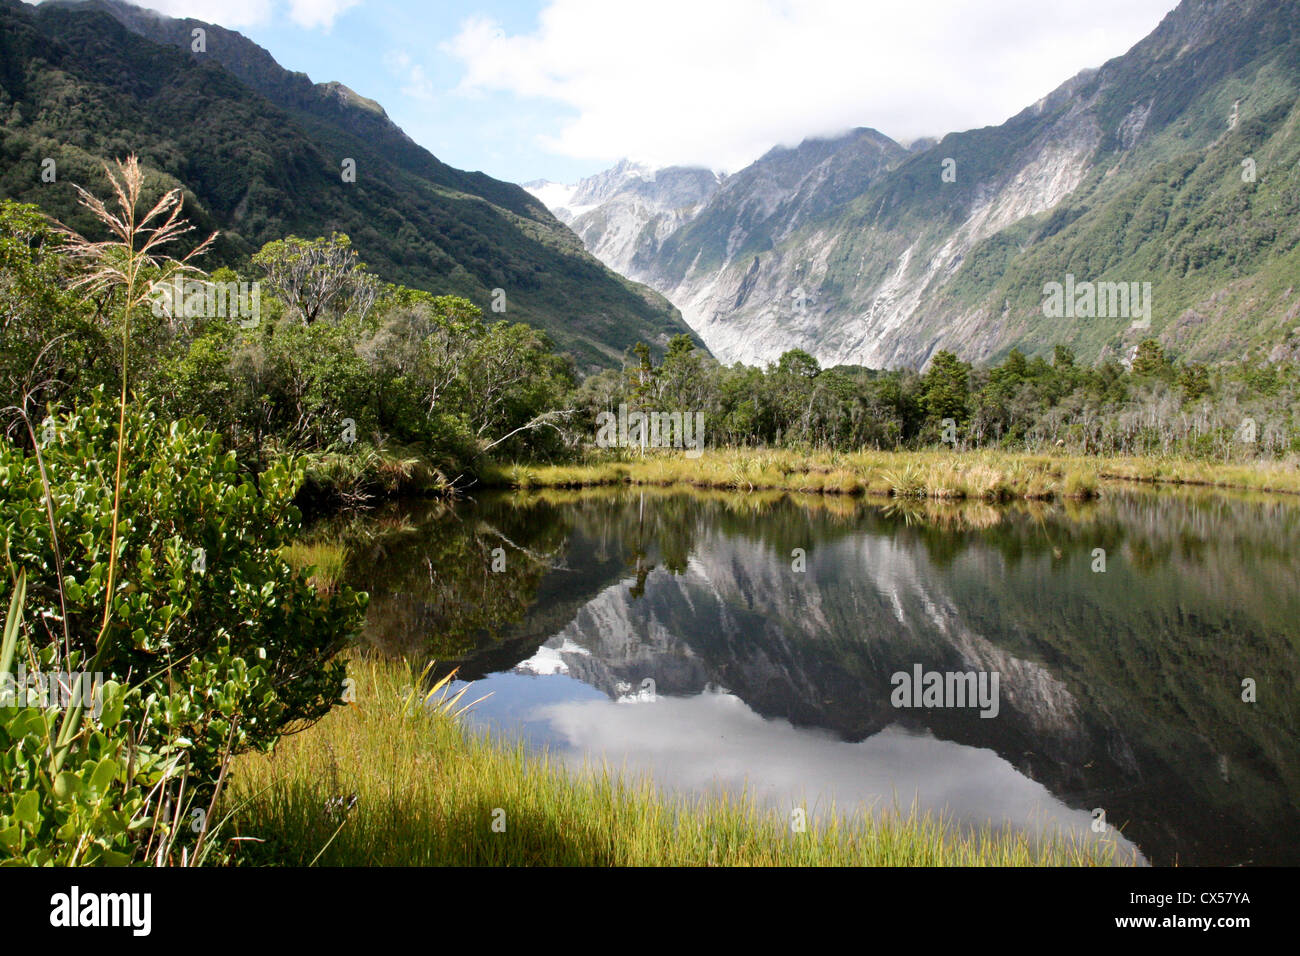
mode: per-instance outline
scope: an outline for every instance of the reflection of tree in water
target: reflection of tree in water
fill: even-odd
[[[1090,557],[1096,547],[1106,550],[1112,575],[1128,567],[1146,574],[1172,563],[1190,570],[1212,563],[1218,569],[1209,586],[1229,591],[1234,569],[1242,567],[1241,549],[1250,548],[1250,562],[1285,559],[1298,526],[1294,509],[1278,510],[1265,504],[1184,497],[1173,511],[1148,495],[1097,505],[1003,506],[897,502],[886,506],[838,499],[806,507],[782,495],[685,494],[654,490],[605,489],[489,496],[452,507],[431,502],[392,510],[335,533],[349,542],[348,583],[372,593],[367,637],[389,653],[431,653],[448,660],[488,645],[523,618],[547,576],[568,575],[572,580],[547,585],[581,598],[615,582],[614,564],[633,574],[630,596],[640,599],[654,570],[684,574],[701,535],[746,538],[787,563],[794,547],[809,554],[850,534],[883,534],[904,546],[920,544],[935,567],[946,568],[971,549],[997,552],[1009,572],[1027,561],[1049,556],[1056,567]],[[1247,591],[1268,590],[1276,579],[1238,581]],[[505,570],[492,572],[493,550],[504,552]],[[1259,530],[1224,536],[1224,528]],[[1236,560],[1212,559],[1226,548]]]
[[[1243,860],[1270,828],[1294,826],[1285,806],[1300,796],[1300,770],[1295,757],[1297,646],[1292,637],[1300,572],[1288,553],[1300,530],[1300,510],[1257,500],[1114,491],[1103,503],[1000,506],[899,503],[896,508],[839,498],[800,503],[786,497],[610,489],[496,496],[412,514],[353,551],[349,583],[372,591],[369,637],[388,651],[463,663],[468,677],[511,668],[565,628],[606,588],[639,602],[638,620],[653,618],[709,679],[722,682],[759,711],[832,728],[875,716],[863,701],[886,697],[893,658],[908,646],[889,636],[893,614],[868,587],[866,570],[812,559],[846,538],[887,539],[884,559],[895,550],[913,555],[923,584],[952,606],[962,625],[1020,660],[1038,663],[1068,690],[1078,707],[1073,745],[1041,736],[999,749],[1009,761],[1080,807],[1105,791],[1109,813],[1135,821],[1133,833],[1156,853],[1196,844],[1207,859]],[[751,588],[725,592],[744,634],[701,623],[708,594],[696,589],[699,604],[669,601],[677,585],[657,593],[652,577],[664,570],[690,589],[692,560],[711,573],[708,585],[751,579]],[[984,747],[987,723],[926,714],[934,734]],[[783,590],[769,572],[788,567],[793,548],[806,549],[811,573]],[[630,667],[645,676],[646,637],[618,633]],[[1267,692],[1252,706],[1240,701],[1240,677],[1253,676]],[[1008,696],[998,727],[1009,730],[1018,704]],[[492,548],[505,549],[506,571],[491,573]],[[1107,573],[1091,572],[1095,548],[1107,551]],[[864,611],[874,609],[875,630],[864,625]],[[1180,821],[1159,807],[1179,805]],[[669,674],[677,658],[656,664]]]
[[[386,654],[445,660],[460,658],[503,627],[521,619],[533,600],[539,583],[552,566],[564,542],[564,526],[555,513],[504,510],[487,519],[469,501],[458,508],[418,506],[406,512],[406,526],[350,547],[349,584],[369,591],[371,599],[365,631],[366,639]]]
[[[636,578],[635,584],[628,591],[634,600],[641,598],[645,592],[645,583],[650,572],[656,566],[646,560],[645,541],[645,492],[638,495],[636,531],[631,543],[632,561]]]

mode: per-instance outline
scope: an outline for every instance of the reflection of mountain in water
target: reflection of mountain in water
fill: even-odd
[[[721,685],[758,713],[860,742],[893,724],[927,729],[939,738],[991,749],[1073,807],[1103,806],[1155,862],[1264,862],[1295,858],[1297,762],[1293,725],[1298,653],[1285,628],[1297,609],[1295,573],[1283,559],[1295,519],[1247,507],[1227,512],[1185,501],[1118,500],[1094,508],[1081,519],[1009,513],[986,530],[948,530],[889,517],[872,508],[842,519],[783,503],[752,513],[678,497],[629,495],[588,498],[570,506],[538,505],[546,519],[566,524],[563,569],[543,572],[523,620],[480,634],[481,649],[466,655],[466,671],[504,670],[533,655],[543,640],[574,676],[612,696],[651,677],[659,694],[683,696]],[[984,720],[975,709],[896,709],[890,705],[891,675],[916,665],[936,671],[996,671],[1000,676],[1000,714]],[[1241,704],[1240,676],[1252,676],[1276,695],[1270,703]],[[480,504],[483,522],[509,513],[520,535],[519,506]],[[1091,573],[1092,547],[1107,548],[1107,573]],[[791,549],[807,549],[807,571],[791,570]]]

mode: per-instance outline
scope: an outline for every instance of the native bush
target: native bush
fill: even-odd
[[[141,859],[154,844],[191,840],[200,829],[175,816],[181,804],[202,811],[209,803],[232,753],[270,746],[281,734],[322,717],[341,696],[345,669],[334,657],[359,629],[367,596],[345,589],[321,595],[279,553],[300,524],[291,501],[304,473],[299,461],[277,460],[253,483],[201,422],[159,420],[148,406],[127,407],[116,573],[105,619],[119,409],[98,394],[86,407],[51,419],[34,449],[0,445],[0,521],[9,569],[0,579],[0,599],[9,603],[21,574],[27,579],[25,600],[26,638],[15,657],[30,670],[86,670],[103,675],[107,691],[92,709],[0,707],[0,852],[30,861],[88,862],[84,847],[93,844],[104,863]],[[63,735],[69,712],[78,721]]]

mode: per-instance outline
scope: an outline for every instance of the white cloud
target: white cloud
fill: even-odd
[[[278,0],[132,0],[139,5],[172,17],[183,18],[187,17],[236,29],[268,23],[277,9],[287,8],[288,17],[296,24],[306,29],[331,28],[335,19],[343,12],[361,2],[361,0],[289,0],[285,3]]]
[[[430,101],[436,98],[433,84],[421,65],[414,62],[409,54],[403,51],[392,51],[384,56],[385,66],[391,74],[404,81],[400,91],[405,95],[420,100]]]
[[[340,14],[358,4],[361,0],[289,0],[289,16],[298,25],[308,29],[319,27],[329,29]]]
[[[462,94],[497,91],[558,102],[576,113],[544,145],[551,151],[569,157],[607,161],[626,156],[654,165],[693,163],[734,171],[778,143],[794,143],[811,135],[870,125],[900,140],[999,123],[1041,97],[1078,71],[1121,54],[1150,32],[1177,0],[985,0],[977,5],[960,0],[668,0],[636,6],[602,0],[548,0],[533,33],[509,35],[490,18],[469,18],[444,49],[463,62]]]
[[[132,0],[136,5],[157,11],[170,17],[195,19],[210,23],[216,23],[231,29],[264,24],[270,20],[273,7],[272,0]]]

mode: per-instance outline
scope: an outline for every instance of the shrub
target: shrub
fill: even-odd
[[[68,827],[71,811],[58,787],[57,762],[43,776],[31,762],[63,717],[3,708],[4,732],[0,734],[0,854],[37,854],[56,861],[78,856],[68,846],[98,840],[115,859],[141,858],[160,827],[173,841],[192,821],[157,820],[160,799],[184,795],[200,810],[214,793],[231,753],[270,746],[285,730],[317,720],[339,699],[345,673],[334,657],[359,628],[367,596],[345,589],[321,595],[279,555],[300,522],[291,501],[303,475],[300,463],[280,460],[261,474],[257,485],[238,474],[234,454],[221,452],[218,437],[187,421],[163,422],[147,407],[126,410],[117,572],[106,620],[105,611],[117,446],[117,410],[97,395],[88,406],[58,419],[38,450],[0,445],[0,522],[10,570],[0,581],[0,599],[9,602],[20,574],[26,574],[27,667],[102,672],[122,714],[109,724],[88,714],[69,728],[68,767],[96,762],[87,785],[104,812]],[[27,822],[35,810],[39,850],[3,838],[4,821],[17,814]],[[155,788],[149,806],[131,804],[146,787]]]

